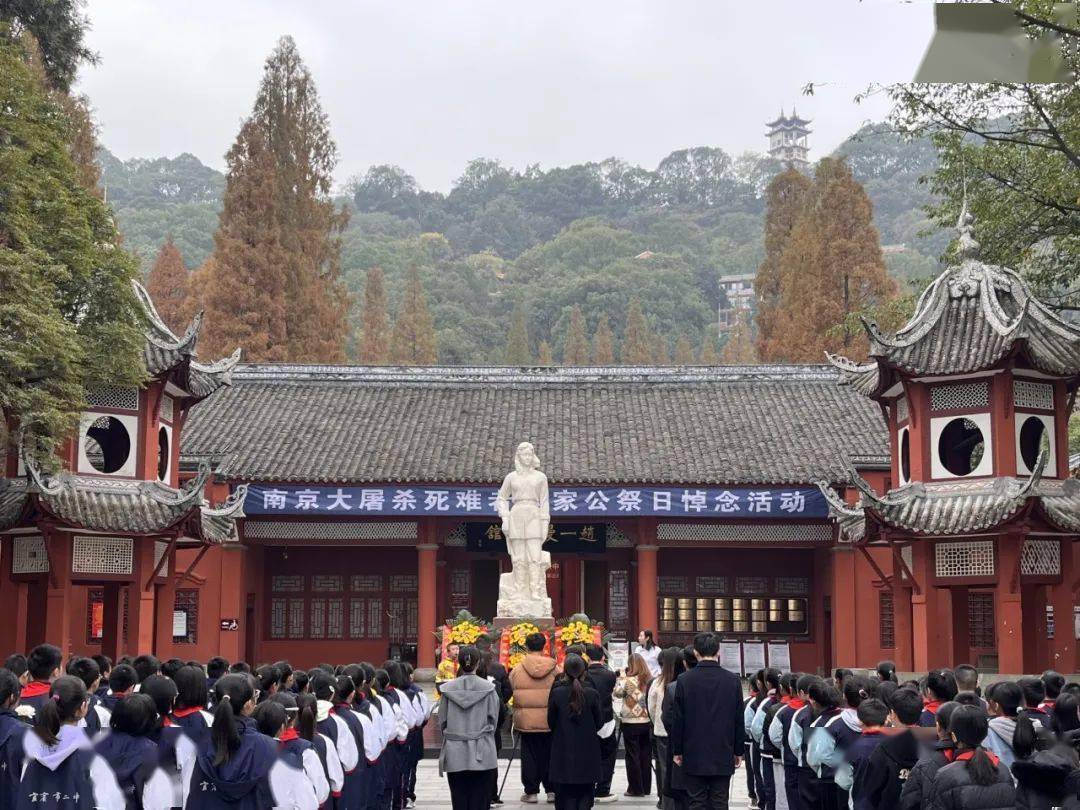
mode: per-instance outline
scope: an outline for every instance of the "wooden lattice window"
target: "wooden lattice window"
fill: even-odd
[[[174,603],[174,630],[172,639],[174,644],[197,644],[197,639],[199,604],[199,589],[180,589],[175,592]],[[180,628],[178,620],[180,612],[184,614],[183,618],[184,634],[178,636],[175,631]]]
[[[996,647],[995,626],[994,593],[985,591],[968,591],[968,614],[970,646],[974,648],[992,648]]]
[[[886,589],[879,591],[879,629],[880,645],[882,649],[890,649],[895,648],[894,601],[892,590]]]

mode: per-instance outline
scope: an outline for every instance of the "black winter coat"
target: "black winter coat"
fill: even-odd
[[[1080,788],[1080,771],[1075,764],[1075,755],[1070,751],[1049,750],[1036,752],[1032,757],[1014,762],[1012,773],[1017,783],[1016,794],[1016,806],[1025,810],[1049,810],[1056,808],[1075,810],[1080,807],[1078,792]]]
[[[1010,771],[1004,764],[997,764],[997,781],[989,785],[980,785],[973,783],[967,761],[957,761],[940,768],[934,781],[928,806],[932,810],[1015,810],[1016,804],[1015,788]]]
[[[939,741],[935,748],[928,752],[921,758],[911,770],[903,784],[899,804],[900,810],[921,810],[926,807],[933,782],[939,769],[949,763],[945,753],[951,751],[952,746]]]
[[[571,685],[564,682],[555,685],[550,692],[547,714],[547,722],[552,734],[549,779],[553,784],[590,784],[598,782],[602,776],[599,730],[603,724],[601,717],[600,699],[595,689],[585,685],[585,707],[579,715],[572,715],[570,708]]]
[[[505,667],[497,661],[492,661],[488,666],[488,675],[493,679],[498,695],[503,703],[508,702],[512,696],[513,692],[508,673]]]
[[[601,714],[601,727],[614,719],[612,700],[613,691],[617,680],[616,674],[603,664],[593,663],[588,666],[584,679],[586,684],[597,691]]]
[[[669,730],[669,745],[674,756],[682,755],[685,774],[695,776],[732,776],[735,768],[734,757],[743,755],[745,736],[742,693],[740,679],[713,660],[704,660],[676,679],[673,723]]]
[[[879,810],[890,810],[899,804],[901,791],[908,774],[918,761],[920,752],[920,744],[913,731],[905,730],[893,735],[883,736],[879,744],[855,773],[854,792],[857,797],[855,804],[856,808],[875,808]]]

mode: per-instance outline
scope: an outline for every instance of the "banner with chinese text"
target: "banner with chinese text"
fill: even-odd
[[[553,517],[598,517],[673,516],[684,517],[810,519],[827,517],[828,507],[824,497],[817,488],[649,488],[626,487],[597,488],[552,486],[549,491],[550,512]],[[419,487],[413,486],[383,487],[310,487],[251,485],[244,506],[246,516],[277,515],[373,516],[393,517],[442,515],[447,516],[494,516],[498,487]]]

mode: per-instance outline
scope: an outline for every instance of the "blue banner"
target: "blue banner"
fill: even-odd
[[[676,516],[680,517],[804,519],[826,518],[829,512],[825,498],[817,488],[649,488],[627,487],[595,488],[553,486],[548,490],[551,517],[595,517]],[[494,516],[498,487],[379,486],[375,487],[311,487],[251,485],[244,504],[245,515],[406,516]]]

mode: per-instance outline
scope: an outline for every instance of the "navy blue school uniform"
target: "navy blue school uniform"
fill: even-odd
[[[389,793],[390,799],[390,808],[403,807],[405,760],[406,755],[405,743],[398,741],[395,736],[390,742],[387,750],[393,752],[388,763],[387,788],[384,794]],[[388,687],[382,696],[395,707],[400,707],[400,697],[394,687]]]
[[[105,682],[97,688],[93,694],[99,701],[103,699],[109,695],[109,685]]]
[[[353,713],[351,705],[347,704],[336,704],[335,712],[347,725],[354,738],[358,754],[357,768],[350,775],[356,785],[350,790],[348,783],[350,777],[346,776],[346,785],[343,791],[343,797],[355,798],[356,804],[343,804],[350,810],[354,807],[363,808],[367,806],[371,790],[372,775],[365,755],[364,734],[362,723]]]
[[[32,681],[23,688],[20,698],[20,707],[30,707],[34,710],[34,714],[49,699],[49,695],[51,684],[45,681]]]
[[[25,765],[14,806],[15,810],[38,810],[43,806],[68,810],[93,810],[95,803],[94,780],[90,777],[95,755],[82,729],[72,725],[63,725],[60,730],[58,743],[53,747],[45,746],[33,731],[24,735],[24,749],[27,753]]]
[[[107,709],[110,713],[114,711],[119,701],[123,699],[123,696],[114,695],[110,692],[100,698],[100,705]]]
[[[851,792],[852,805],[855,810],[873,810],[874,805],[866,802],[866,797],[860,796],[854,785],[858,785],[872,754],[878,747],[884,738],[883,732],[876,730],[865,730],[855,739],[850,742],[845,752],[845,759],[850,764],[854,783]]]
[[[95,693],[89,697],[87,712],[85,716],[85,730],[88,736],[92,739],[96,737],[101,731],[101,719],[95,707],[101,703]]]
[[[123,732],[113,731],[95,744],[95,751],[111,768],[123,793],[127,810],[139,810],[142,806],[143,789],[158,767],[159,754],[157,745],[148,737],[137,737]]]
[[[210,744],[211,728],[202,712],[202,706],[189,709],[175,710],[171,717],[176,726],[182,729],[197,749],[201,751]]]
[[[23,736],[30,727],[12,710],[0,710],[0,808],[14,807],[23,763]]]
[[[369,781],[368,788],[368,804],[371,808],[377,806],[379,798],[384,792],[386,783],[386,756],[380,755],[374,763],[368,762]],[[379,728],[382,721],[380,710],[377,704],[364,697],[353,704],[354,710],[359,712],[372,721],[373,728]],[[362,757],[364,752],[360,751]]]
[[[352,810],[353,807],[362,809],[368,806],[368,783],[360,778],[361,761],[365,767],[362,744],[358,748],[358,764],[353,770],[344,772],[344,784],[340,795],[333,798],[333,806],[341,810]],[[316,723],[316,728],[319,733],[325,735],[336,747],[338,739],[339,728],[331,715]],[[349,733],[352,734],[352,729],[345,717],[340,717],[349,728]],[[341,716],[335,709],[334,715]]]
[[[193,771],[186,810],[261,810],[275,806],[270,783],[270,772],[278,758],[277,747],[273,740],[258,732],[251,718],[241,717],[235,719],[241,740],[238,749],[234,751],[228,761],[219,765],[214,765],[215,753],[212,742],[199,750]]]
[[[797,712],[805,706],[805,702],[794,697],[778,711],[773,722],[779,722],[782,730],[781,749],[781,759],[784,769],[784,777],[785,781],[783,786],[776,785],[777,791],[784,790],[789,810],[804,810],[798,784],[799,761],[796,753],[790,749],[788,737],[792,722]]]

